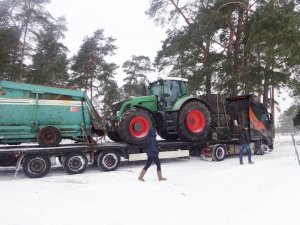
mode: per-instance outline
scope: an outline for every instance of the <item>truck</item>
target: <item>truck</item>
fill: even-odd
[[[142,145],[147,141],[148,131],[149,127],[155,127],[162,138],[168,141],[178,141],[201,142],[211,143],[215,142],[224,143],[238,143],[238,135],[241,129],[247,127],[252,142],[256,144],[256,152],[265,152],[260,149],[268,148],[273,149],[273,121],[272,116],[267,110],[265,106],[254,99],[252,95],[237,96],[226,98],[219,94],[209,95],[193,96],[189,94],[188,83],[188,79],[180,78],[168,77],[163,79],[161,78],[154,82],[150,83],[148,90],[148,95],[140,97],[131,98],[113,104],[112,109],[113,112],[106,125],[107,134],[112,140],[125,142],[134,145]]]
[[[158,142],[160,153],[160,158],[187,158],[193,153],[197,153],[206,158],[211,158],[218,161],[224,160],[227,155],[234,154],[238,151],[238,134],[241,128],[248,127],[251,142],[255,145],[255,153],[262,154],[268,148],[273,149],[273,129],[272,116],[261,103],[256,102],[252,95],[248,95],[225,98],[220,95],[200,96],[193,96],[189,95],[187,80],[182,78],[159,79],[149,85],[147,96],[137,97],[114,103],[112,107],[113,112],[106,125],[107,136],[115,142],[106,142],[96,143],[90,140],[97,127],[97,116],[87,96],[80,92],[69,94],[69,99],[80,100],[81,116],[76,125],[78,136],[63,136],[72,138],[77,141],[86,140],[86,143],[78,143],[54,145],[50,143],[46,146],[40,143],[34,145],[16,146],[4,145],[0,146],[0,166],[15,166],[17,172],[21,167],[27,177],[34,178],[43,177],[49,172],[51,165],[58,160],[69,174],[81,173],[87,168],[88,164],[94,164],[104,171],[111,171],[117,169],[122,158],[131,161],[146,160],[148,128],[156,127],[158,133],[164,140]],[[29,139],[38,141],[38,130],[45,126],[53,126],[53,120],[48,120],[47,124],[40,120],[32,120],[39,124],[44,124],[38,129],[32,129],[36,132]],[[23,141],[23,137],[8,138],[4,136],[1,143],[8,144],[17,143]],[[39,116],[39,100],[32,109],[38,108],[33,118],[44,118]],[[36,91],[44,89],[30,86],[34,95]],[[33,123],[27,123],[27,130]],[[99,135],[103,134],[103,130],[99,129]],[[38,91],[39,95],[45,93],[45,88],[44,92]],[[10,90],[2,88],[3,92]],[[59,122],[56,126],[60,128]],[[57,93],[56,89],[52,91]]]

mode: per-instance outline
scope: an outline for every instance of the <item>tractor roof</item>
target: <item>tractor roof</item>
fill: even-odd
[[[159,77],[158,80],[170,80],[181,81],[188,82],[188,79],[184,78],[176,77],[165,77],[163,78]]]

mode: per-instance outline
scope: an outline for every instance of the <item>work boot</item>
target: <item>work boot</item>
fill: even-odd
[[[255,164],[254,163],[253,161],[251,161],[247,163],[251,164]]]
[[[142,169],[142,170],[138,178],[140,181],[145,181],[144,178],[144,176],[146,172],[146,170]]]
[[[167,180],[167,179],[162,177],[162,172],[161,171],[157,171],[157,175],[160,182],[161,181]]]

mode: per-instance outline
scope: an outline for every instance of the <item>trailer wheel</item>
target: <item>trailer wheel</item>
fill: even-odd
[[[70,174],[78,174],[84,172],[87,167],[88,163],[88,160],[86,156],[82,153],[73,153],[66,156],[64,162],[64,167],[66,171]]]
[[[209,129],[211,120],[210,119],[210,115],[208,110],[206,106],[201,103],[197,101],[191,101],[184,105],[182,109],[180,110],[179,115],[179,122],[178,124],[179,136],[188,141],[192,141],[194,142],[201,141],[207,136]]]
[[[37,136],[37,140],[38,144],[42,147],[51,147],[58,146],[61,141],[62,137],[60,132],[56,127],[52,126],[45,126],[39,130]]]
[[[105,151],[104,151],[99,154],[98,155],[96,159],[97,165],[99,168],[105,171],[112,171],[118,168],[118,167],[120,163],[120,155],[117,151],[111,150],[107,150]]]
[[[215,147],[213,151],[213,159],[216,161],[223,161],[226,157],[227,155],[227,151],[225,146],[223,145],[219,145]]]
[[[120,122],[119,129],[118,127],[118,132],[122,140],[130,144],[135,145],[145,145],[148,141],[148,136],[149,130],[151,127],[155,127],[155,123],[153,118],[151,114],[145,110],[141,109],[137,109],[135,110],[129,110],[124,113]]]
[[[260,155],[264,155],[265,154],[266,146],[264,143],[264,140],[257,140],[259,141],[255,142],[254,150],[254,154]]]
[[[49,157],[48,156],[38,155],[30,155],[24,157],[23,162],[22,164],[25,175],[31,178],[40,178],[46,175],[49,171],[51,166],[51,162]]]

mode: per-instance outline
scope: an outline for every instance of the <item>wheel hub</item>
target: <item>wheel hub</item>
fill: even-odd
[[[140,132],[142,129],[142,125],[139,123],[135,123],[134,125],[134,129],[136,132]]]
[[[44,142],[48,144],[50,144],[54,143],[55,139],[56,141],[56,136],[54,132],[46,132],[43,136]]]
[[[34,173],[38,173],[42,171],[43,171],[44,167],[45,167],[43,161],[41,160],[33,160],[30,164],[30,170]]]
[[[206,124],[206,120],[204,114],[199,110],[193,110],[188,113],[186,122],[189,130],[194,133],[199,133],[204,129]]]
[[[148,132],[150,128],[150,124],[147,118],[146,118],[142,116],[136,116],[130,121],[129,128],[131,135],[135,137],[136,138],[143,138],[148,135]]]
[[[108,155],[104,158],[104,162],[106,166],[110,168],[114,166],[116,164],[117,160],[114,155],[110,154]]]
[[[82,166],[83,165],[81,159],[78,157],[71,159],[70,162],[70,166],[71,168],[77,170],[75,169],[80,169]]]

